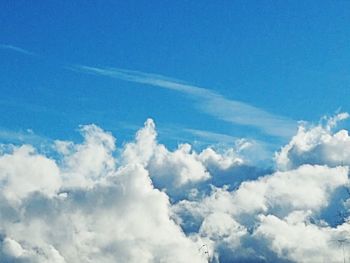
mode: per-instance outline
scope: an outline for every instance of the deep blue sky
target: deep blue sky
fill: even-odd
[[[242,102],[285,119],[290,124],[299,120],[318,121],[323,114],[332,114],[338,109],[349,112],[350,56],[350,1],[111,1],[13,1],[1,0],[0,5],[0,128],[8,134],[30,129],[40,136],[56,139],[76,138],[76,130],[80,124],[96,123],[123,140],[131,135],[130,131],[141,125],[147,117],[152,117],[157,123],[162,135],[163,142],[171,144],[183,140],[205,140],[190,133],[188,129],[218,133],[235,137],[247,137],[281,144],[289,140],[284,136],[280,136],[260,128],[270,124],[248,125],[228,121],[208,113],[200,96],[194,97],[190,94],[143,84],[138,81],[131,81],[71,68],[82,65],[102,69],[110,67],[157,74],[177,79],[223,96],[227,99]],[[222,108],[225,114],[237,115],[241,113]],[[241,117],[251,119],[249,111]]]

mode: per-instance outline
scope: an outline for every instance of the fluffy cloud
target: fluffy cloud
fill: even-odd
[[[56,147],[62,156],[60,160],[55,161],[37,153],[30,147],[24,146],[2,156],[0,161],[1,181],[1,214],[0,229],[2,237],[0,258],[6,261],[25,262],[188,262],[189,257],[193,262],[205,262],[205,257],[198,252],[199,245],[185,235],[182,230],[170,217],[170,202],[166,194],[154,188],[148,172],[141,164],[130,162],[116,168],[116,161],[113,156],[114,146],[114,137],[95,126],[86,126],[81,128],[85,141],[77,145],[66,142],[56,142]]]
[[[311,223],[308,217],[309,213],[302,211],[296,211],[284,218],[279,218],[273,215],[263,216],[260,217],[261,222],[255,233],[255,237],[266,241],[268,246],[280,257],[286,259],[296,262],[342,262],[345,256],[342,252],[338,240],[342,240],[347,237],[350,229],[348,223],[335,228],[331,228],[327,226],[319,226]]]
[[[340,209],[348,209],[348,196],[338,196],[337,191],[348,186],[348,167],[340,164],[347,164],[348,136],[346,129],[333,133],[337,121],[348,116],[344,114],[328,120],[326,124],[310,128],[301,127],[296,135],[276,156],[276,162],[279,169],[271,172],[248,166],[249,160],[241,156],[239,149],[218,150],[210,147],[197,152],[188,144],[179,145],[177,149],[171,150],[157,141],[157,134],[153,120],[147,120],[144,127],[138,131],[133,141],[126,143],[117,152],[113,135],[94,125],[81,126],[81,133],[84,139],[79,145],[68,141],[55,141],[54,146],[55,152],[44,155],[30,145],[5,147],[0,156],[0,262],[106,262],[208,262],[208,257],[211,262],[339,262],[343,259],[342,249],[335,241],[348,238],[350,231],[348,218],[344,217],[339,225],[330,225],[322,216],[330,205],[338,204]]]
[[[292,242],[297,247],[298,240],[289,240],[288,231],[293,232],[292,225],[282,229],[280,235],[287,240],[285,244],[281,243],[276,237],[261,231],[265,229],[266,218],[273,218],[280,221],[287,217],[289,223],[296,216],[292,216],[296,211],[317,217],[321,211],[329,205],[330,198],[335,190],[348,184],[348,167],[340,167],[330,168],[326,166],[317,166],[305,165],[293,170],[282,172],[277,172],[271,175],[262,177],[257,180],[242,183],[238,189],[233,191],[223,188],[214,188],[210,195],[198,200],[183,200],[172,207],[178,221],[186,231],[194,233],[204,240],[209,244],[213,244],[215,251],[219,251],[224,247],[231,258],[239,256],[240,260],[244,259],[253,261],[262,260],[259,256],[264,256],[266,261],[276,261],[273,255],[269,255],[269,251],[273,252],[281,259],[286,259],[294,261],[319,262],[312,257],[307,257],[312,247],[304,247],[304,252],[296,255],[292,254],[285,255],[281,252],[287,249],[294,250],[286,246]],[[260,255],[255,251],[256,247],[264,247],[265,251]],[[307,229],[311,231],[317,231],[321,228],[316,224]],[[272,245],[277,243],[281,246],[277,249]],[[302,237],[302,230],[295,236]],[[332,255],[325,251],[329,259]],[[270,228],[274,229],[273,223]]]
[[[11,154],[5,154],[0,157],[0,182],[2,195],[10,202],[19,202],[30,194],[37,191],[49,196],[53,196],[61,186],[61,179],[59,175],[59,169],[54,160],[49,159],[42,155],[35,153],[35,149],[31,146],[25,145],[18,148],[15,148]]]
[[[173,152],[171,152],[163,145],[157,143],[156,138],[157,134],[155,130],[155,126],[153,121],[149,119],[145,122],[145,127],[138,132],[135,139],[135,143],[130,143],[126,145],[123,154],[123,163],[137,163],[146,167],[147,167],[150,172],[151,177],[163,187],[172,185],[176,188],[189,183],[205,180],[210,177],[202,163],[197,159],[196,154],[191,152],[191,146],[187,144],[180,145],[178,149]]]
[[[297,169],[284,172],[277,172],[271,175],[262,177],[257,180],[243,182],[238,189],[231,192],[223,188],[214,188],[211,195],[207,196],[199,201],[191,201],[185,200],[178,203],[176,209],[184,209],[189,210],[194,213],[202,214],[203,218],[208,215],[213,211],[228,213],[238,217],[242,215],[253,215],[261,213],[271,213],[285,215],[294,210],[310,210],[316,212],[327,206],[331,194],[339,187],[347,185],[348,181],[347,175],[348,171],[348,167],[341,167],[331,168],[324,166],[318,166],[304,165]]]
[[[325,166],[318,166],[304,165],[294,170],[283,172],[277,172],[270,176],[266,176],[254,181],[242,183],[240,187],[233,195],[233,201],[239,206],[235,209],[240,213],[249,213],[264,212],[273,210],[274,213],[279,213],[283,214],[291,211],[300,209],[317,211],[322,208],[327,206],[329,198],[333,191],[340,186],[344,186],[349,182],[347,177],[348,171],[347,167],[343,167],[329,168]]]
[[[84,143],[76,145],[71,142],[59,141],[55,141],[55,149],[62,155],[62,159],[60,161],[61,175],[64,181],[64,187],[92,187],[97,182],[104,179],[104,178],[115,170],[115,161],[112,154],[115,149],[115,138],[109,133],[105,132],[100,128],[94,125],[82,126],[80,132],[84,138]]]
[[[330,166],[334,166],[343,164],[350,165],[350,138],[347,130],[343,129],[334,133],[333,130],[336,126],[337,122],[348,118],[350,116],[346,113],[340,113],[334,117],[326,119],[326,123],[322,125],[322,124],[309,128],[305,125],[300,126],[297,133],[287,145],[282,148],[280,152],[276,156],[276,163],[278,168],[284,170],[299,166],[303,164],[325,164]]]
[[[189,193],[191,189],[200,183],[207,181],[212,177],[209,172],[226,170],[243,164],[243,160],[235,153],[233,149],[229,149],[221,153],[217,153],[213,148],[207,148],[199,153],[195,152],[189,144],[181,144],[173,151],[169,151],[164,145],[157,142],[157,133],[155,129],[155,123],[150,119],[145,122],[145,126],[136,133],[135,142],[127,143],[123,149],[121,158],[123,164],[136,163],[141,165],[148,170],[155,185],[159,188],[166,189],[167,193],[173,196],[185,193]]]

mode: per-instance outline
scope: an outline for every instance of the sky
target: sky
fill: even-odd
[[[1,128],[15,132],[31,130],[47,138],[78,138],[74,130],[78,125],[93,123],[99,124],[109,130],[118,131],[122,137],[129,132],[128,128],[138,127],[149,117],[153,118],[163,131],[175,126],[180,134],[161,136],[165,143],[176,145],[182,136],[185,140],[203,140],[184,130],[197,130],[237,137],[246,137],[271,141],[275,148],[288,141],[300,120],[316,122],[325,114],[332,114],[338,110],[348,111],[349,59],[350,50],[347,40],[350,34],[347,2],[312,2],[238,1],[222,4],[192,1],[180,1],[175,4],[168,1],[132,1],[74,2],[33,3],[26,1],[1,1],[1,59]],[[162,78],[207,90],[207,97],[218,95],[227,100],[244,104],[229,106],[225,103],[203,100],[203,96],[170,88],[163,88],[144,80],[152,77],[147,74],[156,74],[155,79]],[[84,67],[106,70],[110,69],[136,71],[142,75],[143,80],[88,70]]]
[[[0,262],[103,262],[190,262],[260,262],[339,262],[345,257],[337,240],[348,238],[349,227],[348,168],[350,161],[349,114],[350,96],[350,1],[138,1],[15,1],[1,0],[0,8],[0,222]]]

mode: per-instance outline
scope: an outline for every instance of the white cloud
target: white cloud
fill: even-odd
[[[343,129],[335,133],[331,130],[335,128],[338,121],[348,118],[348,113],[341,113],[327,120],[326,124],[308,128],[304,125],[300,126],[297,133],[286,146],[283,147],[280,152],[276,154],[276,163],[278,168],[284,170],[293,168],[303,164],[324,164],[332,166],[341,165],[343,164],[350,165],[350,138],[347,130]]]
[[[157,143],[156,138],[157,134],[155,130],[155,126],[153,121],[149,119],[145,123],[145,127],[137,132],[135,142],[126,144],[122,154],[123,163],[134,163],[142,165],[148,169],[152,178],[160,183],[164,187],[171,186],[176,188],[188,183],[200,181],[208,179],[209,175],[201,162],[196,159],[195,153],[192,153],[190,145],[180,145],[178,149],[173,152],[168,151],[165,146]]]
[[[205,166],[209,168],[225,170],[231,168],[231,167],[243,164],[244,162],[242,158],[238,156],[237,152],[235,152],[232,148],[225,151],[221,154],[217,153],[211,147],[204,149],[198,156],[198,157]]]
[[[190,183],[206,180],[210,178],[210,176],[203,164],[198,160],[196,154],[191,151],[191,146],[187,144],[183,144],[178,147],[174,152],[170,152],[163,146],[158,147],[156,154],[153,157],[148,166],[151,173],[154,178],[167,180],[171,180],[175,187],[179,187],[185,184]],[[163,183],[167,184],[166,182]]]
[[[156,138],[157,134],[153,120],[149,119],[145,122],[144,127],[137,132],[134,143],[128,143],[123,151],[122,156],[123,163],[138,163],[145,166],[149,161],[153,154],[157,146]]]
[[[63,158],[61,166],[62,177],[64,180],[64,187],[92,187],[97,182],[114,171],[115,167],[115,161],[112,154],[115,149],[115,139],[111,134],[106,132],[94,125],[89,125],[85,126],[82,126],[80,130],[85,140],[83,144],[74,145],[72,142],[56,141],[55,146],[58,152],[62,154]]]
[[[303,253],[285,256],[282,252],[286,249],[282,244],[280,248],[275,248],[274,244],[281,244],[271,236],[262,234],[265,227],[263,219],[272,217],[278,220],[285,217],[291,222],[300,221],[296,215],[297,211],[306,212],[310,215],[317,216],[321,210],[326,208],[335,190],[348,184],[347,174],[349,170],[345,167],[330,168],[326,166],[317,166],[305,165],[294,170],[283,172],[277,172],[271,175],[262,177],[257,180],[242,183],[238,189],[233,191],[223,188],[214,188],[210,195],[193,201],[183,200],[172,207],[177,222],[190,232],[194,232],[202,238],[210,239],[207,243],[214,242],[215,251],[220,251],[224,245],[226,251],[222,256],[229,252],[231,258],[237,257],[243,259],[257,260],[262,256],[268,261],[277,261],[269,253],[274,252],[280,260],[285,259],[309,262],[319,262],[311,255],[313,247],[305,247]],[[288,233],[282,237],[293,246],[298,246],[298,240],[294,239],[289,240]],[[334,252],[326,249],[324,253],[329,260]],[[303,238],[302,230],[293,234],[297,237]],[[321,228],[316,224],[311,227],[310,231]],[[254,251],[258,246],[262,251]],[[275,229],[271,223],[271,229]]]
[[[348,171],[347,167],[343,167],[329,168],[325,166],[316,166],[304,165],[295,170],[283,172],[277,172],[270,176],[266,176],[261,178],[256,181],[244,182],[240,187],[233,195],[233,201],[238,205],[237,210],[241,213],[246,213],[265,212],[275,210],[274,212],[283,214],[287,212],[300,209],[317,211],[322,208],[327,206],[330,194],[337,188],[341,186],[345,186],[348,182],[347,175]]]
[[[347,175],[348,171],[347,167],[343,167],[329,168],[325,166],[318,166],[304,165],[295,170],[283,172],[277,172],[271,175],[262,177],[256,180],[243,182],[237,190],[231,192],[224,189],[214,188],[212,194],[199,201],[189,201],[185,200],[177,204],[177,210],[184,209],[194,213],[203,218],[213,211],[227,213],[239,217],[243,215],[243,220],[248,215],[253,215],[261,213],[274,213],[278,215],[285,215],[295,210],[310,210],[316,212],[328,205],[328,200],[333,191],[339,187],[344,186],[348,183]]]
[[[181,229],[170,217],[170,202],[166,194],[154,188],[148,172],[141,163],[132,161],[123,164],[117,168],[113,153],[115,149],[115,138],[94,125],[81,128],[85,140],[81,145],[68,142],[56,142],[56,147],[62,155],[61,161],[55,161],[37,153],[31,146],[23,146],[10,153],[0,156],[1,194],[1,216],[0,227],[1,235],[5,237],[2,243],[2,252],[4,257],[10,260],[22,260],[32,262],[187,262],[190,257],[192,262],[204,262],[205,257],[198,253],[198,245],[184,234]],[[139,132],[139,139],[143,136],[142,132],[153,122],[149,121],[144,130]]]
[[[246,228],[235,221],[233,217],[226,213],[218,212],[214,212],[207,216],[203,221],[199,230],[199,235],[203,238],[207,238],[214,241],[224,243],[232,249],[239,247],[241,237],[247,234]]]
[[[22,247],[19,243],[14,240],[13,240],[10,238],[6,237],[3,242],[3,246],[2,249],[4,254],[14,258],[18,258],[22,256],[24,253],[24,251]]]
[[[349,225],[347,224],[341,225],[336,228],[331,228],[327,226],[320,226],[310,223],[307,212],[295,211],[286,217],[281,219],[273,215],[261,216],[260,218],[261,222],[255,233],[255,237],[261,238],[267,242],[267,244],[279,257],[290,260],[294,262],[342,262],[345,256],[347,259],[347,254],[343,256],[342,249],[337,242],[339,238],[343,239],[349,234]]]
[[[339,137],[344,131],[332,134],[332,128],[320,126],[305,132],[316,133],[316,141],[312,135],[299,136],[300,157],[314,149],[314,144],[327,144],[327,150],[316,166],[293,160],[292,168],[244,181],[236,188],[206,184],[217,182],[213,179],[244,165],[247,160],[240,154],[251,147],[248,141],[239,141],[234,149],[219,150],[208,147],[197,153],[189,144],[181,144],[173,151],[158,142],[154,121],[149,119],[137,133],[134,140],[125,144],[117,151],[113,135],[94,125],[81,126],[83,142],[78,144],[67,141],[56,141],[54,147],[59,154],[51,153],[49,157],[28,145],[17,147],[12,146],[0,154],[0,262],[104,262],[189,262],[206,262],[208,254],[213,262],[245,261],[260,262],[282,262],[286,261],[307,262],[342,261],[342,249],[333,240],[347,237],[349,232],[348,219],[344,218],[342,225],[332,226],[320,217],[336,196],[337,190],[348,185],[348,166],[330,166],[330,145],[335,141],[337,150],[347,145],[338,143]],[[173,195],[177,196],[176,203],[171,202]],[[296,146],[294,137],[289,145]],[[238,169],[239,173],[250,170]],[[203,252],[204,244],[208,253]],[[243,173],[242,178],[250,176]],[[292,158],[289,151],[287,157]]]
[[[211,148],[205,148],[201,153],[196,153],[189,144],[180,144],[177,149],[173,151],[169,151],[165,146],[157,142],[157,134],[153,120],[149,119],[145,123],[145,127],[139,130],[136,135],[135,142],[127,143],[122,152],[122,163],[136,163],[141,165],[148,170],[153,181],[161,188],[167,188],[168,192],[174,194],[179,188],[182,192],[184,187],[189,188],[200,182],[207,181],[210,177],[208,169],[213,168],[224,170],[242,164],[243,160],[235,153],[233,149],[229,149],[221,154],[216,152]]]
[[[34,192],[39,192],[49,196],[54,196],[61,186],[61,179],[59,175],[59,169],[54,160],[49,159],[42,155],[36,154],[34,148],[28,145],[25,145],[14,149],[12,153],[0,156],[0,183],[3,197],[12,202],[19,202],[24,198]]]

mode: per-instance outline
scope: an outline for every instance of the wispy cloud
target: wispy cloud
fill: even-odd
[[[183,131],[191,134],[197,137],[209,141],[207,142],[212,142],[216,143],[220,142],[221,143],[228,143],[233,144],[236,140],[237,142],[238,138],[225,134],[219,133],[203,130],[194,129],[185,128]]]
[[[16,131],[5,129],[0,127],[0,144],[9,142],[14,143],[25,143],[38,144],[44,142],[48,142],[48,138],[43,137],[36,134],[30,129],[28,129],[25,131]]]
[[[296,121],[281,116],[270,113],[264,110],[239,101],[229,99],[212,90],[188,84],[182,81],[155,74],[146,73],[138,71],[127,70],[115,68],[102,68],[77,65],[70,69],[86,73],[100,75],[123,80],[152,86],[176,91],[190,96],[195,102],[196,108],[216,118],[230,123],[255,127],[270,135],[281,137],[290,137],[295,133],[297,125]]]
[[[36,55],[35,53],[24,49],[16,46],[5,44],[0,44],[0,49],[4,49],[13,51],[27,55],[31,56],[35,56]]]

